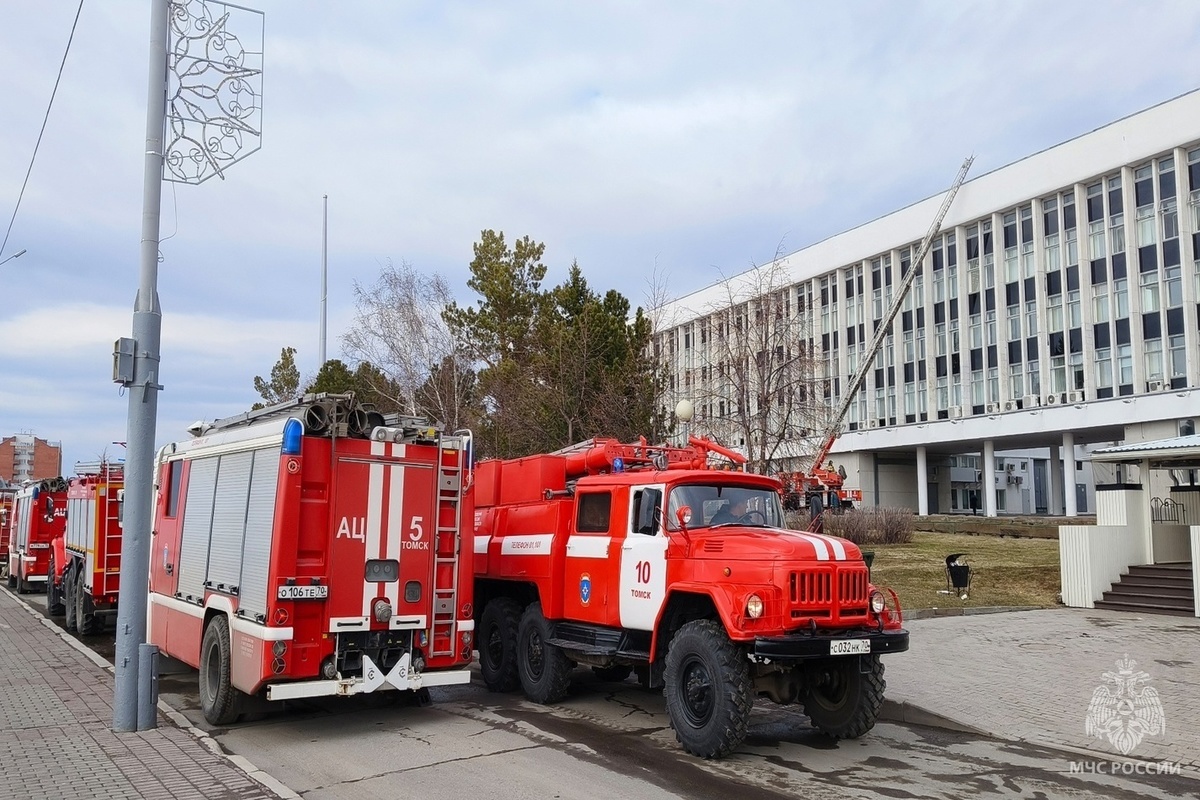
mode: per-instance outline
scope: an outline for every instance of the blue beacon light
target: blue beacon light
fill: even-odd
[[[289,418],[285,423],[283,431],[282,454],[287,455],[300,455],[302,437],[303,435],[303,425],[300,420],[293,418]]]

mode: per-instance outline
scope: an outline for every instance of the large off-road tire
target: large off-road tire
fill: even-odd
[[[63,579],[64,597],[64,611],[65,615],[64,626],[68,632],[75,632],[77,627],[76,612],[76,572],[73,562],[64,571]]]
[[[54,581],[57,567],[55,555],[50,555],[46,587],[47,614],[51,616],[62,616],[65,611],[65,607],[63,595],[63,583]]]
[[[76,569],[77,575],[75,587],[75,618],[77,630],[80,635],[89,636],[98,634],[103,631],[103,620],[96,616],[94,603],[90,594],[85,588],[85,569]]]
[[[481,617],[477,637],[481,675],[488,689],[493,692],[510,692],[520,687],[521,681],[518,669],[517,646],[521,612],[520,604],[510,598],[497,598],[486,604]]]
[[[540,603],[533,603],[526,609],[521,618],[518,631],[518,669],[523,690],[529,699],[541,704],[553,703],[563,698],[569,689],[571,671],[574,666],[560,648],[546,642],[550,637],[551,626],[542,613]]]
[[[745,738],[753,700],[753,688],[749,661],[745,653],[729,639],[720,623],[709,620],[695,620],[682,626],[671,640],[667,653],[664,672],[664,690],[668,714],[677,739],[687,752],[703,758],[722,758],[738,747]]]
[[[885,688],[884,668],[878,654],[856,658],[832,658],[811,666],[809,685],[804,694],[804,711],[818,730],[834,739],[852,739],[863,735],[874,727],[883,705]]]
[[[231,642],[227,617],[218,615],[207,624],[202,640],[199,671],[199,692],[201,707],[207,721],[213,725],[227,725],[237,721],[241,711],[244,694],[231,685]]]

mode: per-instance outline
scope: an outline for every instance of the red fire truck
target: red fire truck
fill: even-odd
[[[14,502],[12,530],[8,550],[8,587],[23,593],[35,591],[35,585],[47,580],[51,542],[62,535],[66,520],[66,482],[59,477],[30,484],[17,491]]]
[[[199,669],[199,693],[204,716],[215,725],[236,721],[244,696],[257,694],[270,700],[365,693],[383,689],[408,690],[427,698],[426,687],[469,682],[474,630],[470,549],[460,552],[460,520],[473,518],[469,487],[470,433],[446,435],[420,420],[367,413],[348,395],[310,395],[299,401],[193,428],[198,437],[164,447],[158,457],[155,520],[150,564],[149,640],[167,654]]]
[[[14,517],[13,506],[17,489],[5,487],[0,489],[0,553],[4,553],[4,557],[0,564],[0,577],[8,577],[8,558],[9,544]]]
[[[880,656],[908,649],[898,600],[875,589],[857,546],[834,537],[785,529],[777,479],[707,466],[712,452],[744,462],[744,457],[692,436],[688,447],[648,446],[598,438],[556,453],[511,460],[481,462],[476,466],[475,558],[480,666],[483,679],[493,692],[521,688],[532,701],[551,704],[566,695],[574,665],[588,665],[606,679],[625,679],[634,669],[647,688],[664,687],[671,724],[685,751],[706,758],[725,756],[743,742],[754,697],[763,694],[779,704],[801,703],[816,728],[835,738],[856,738],[872,728],[881,709],[885,684]]]
[[[66,499],[67,519],[64,535],[52,541],[46,589],[48,614],[64,616],[67,629],[85,635],[97,634],[103,630],[106,620],[116,614],[120,574],[121,544],[121,506],[124,482],[123,464],[97,463],[76,465],[77,476],[70,479]]]

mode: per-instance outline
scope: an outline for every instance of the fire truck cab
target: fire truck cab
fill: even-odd
[[[725,756],[743,742],[754,697],[763,694],[779,704],[801,703],[816,727],[834,738],[856,738],[873,727],[882,705],[885,684],[880,656],[908,649],[898,600],[875,589],[857,546],[839,538],[785,529],[777,479],[742,472],[706,468],[712,443],[692,437],[690,447],[654,447],[597,439],[551,454],[477,465],[475,550],[480,666],[485,683],[495,692],[521,688],[535,702],[552,703],[566,695],[574,665],[589,665],[605,678],[622,680],[635,670],[646,687],[664,687],[671,724],[684,750],[705,758]]]
[[[473,632],[470,558],[460,558],[459,519],[471,519],[467,433],[448,436],[418,420],[367,413],[348,395],[309,395],[301,402],[269,408],[206,426],[196,438],[164,447],[158,457],[155,523],[151,541],[149,639],[165,653],[198,669],[201,706],[211,724],[235,722],[246,694],[281,700],[397,689],[424,693],[426,687],[469,682]]]
[[[62,536],[66,520],[66,483],[61,477],[43,480],[18,490],[14,499],[12,529],[7,553],[9,570],[7,580],[8,587],[23,593],[35,591],[47,579],[52,541]]]

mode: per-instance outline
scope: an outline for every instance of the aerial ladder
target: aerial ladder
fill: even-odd
[[[814,505],[812,498],[820,497],[811,490],[839,489],[844,478],[838,473],[823,466],[841,430],[850,407],[870,371],[895,318],[900,311],[924,259],[969,171],[974,159],[973,155],[965,159],[958,172],[907,271],[902,277],[891,305],[876,327],[873,338],[863,355],[858,368],[845,387],[840,402],[829,419],[820,444],[814,455],[805,483],[805,490],[809,492],[811,520],[809,530],[818,531],[822,529],[825,509],[818,499]]]

